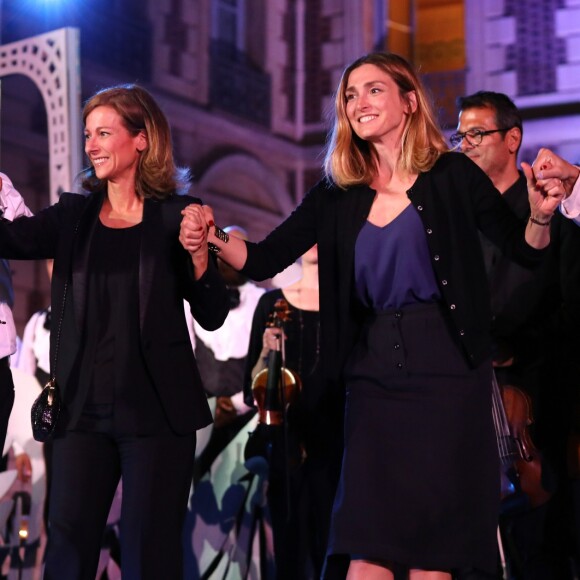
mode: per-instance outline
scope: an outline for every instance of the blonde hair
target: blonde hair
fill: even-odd
[[[136,172],[135,185],[137,195],[143,198],[152,198],[163,199],[179,191],[185,191],[189,184],[190,178],[188,170],[176,167],[173,155],[170,127],[166,117],[152,96],[142,87],[132,84],[126,84],[103,89],[98,92],[85,103],[82,115],[84,125],[89,114],[99,106],[108,106],[115,110],[121,118],[124,126],[133,137],[143,132],[147,139],[147,146],[140,156]],[[90,192],[106,189],[106,182],[97,178],[93,166],[84,171],[82,186]]]
[[[375,52],[364,56],[356,60],[345,69],[335,95],[334,120],[326,146],[324,164],[325,174],[341,187],[371,183],[376,173],[376,151],[371,143],[359,138],[353,131],[346,113],[346,90],[351,72],[365,64],[371,64],[378,67],[392,78],[399,88],[402,99],[408,100],[408,93],[414,91],[417,102],[416,111],[409,115],[402,136],[399,169],[411,173],[419,173],[429,170],[434,164],[441,154],[449,150],[444,137],[435,117],[427,92],[413,68],[405,59],[393,53]]]

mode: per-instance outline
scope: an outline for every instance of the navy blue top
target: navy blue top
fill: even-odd
[[[422,223],[415,209],[411,203],[392,221],[382,228],[366,221],[358,236],[355,247],[355,276],[357,295],[364,305],[376,311],[398,308],[420,302],[433,302],[441,299],[435,276]]]

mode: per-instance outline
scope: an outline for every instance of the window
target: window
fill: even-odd
[[[213,38],[234,48],[243,52],[245,48],[244,35],[244,26],[245,0],[217,0],[211,5],[214,7],[213,22]]]

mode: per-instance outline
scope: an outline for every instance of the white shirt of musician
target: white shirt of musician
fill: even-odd
[[[580,178],[578,178],[571,193],[569,197],[561,202],[561,213],[567,217],[573,220],[576,224],[580,225]]]
[[[32,216],[33,214],[26,205],[20,193],[16,190],[11,181],[5,174],[0,172],[0,176],[2,180],[2,187],[0,191],[0,210],[2,213],[2,218],[11,221],[22,216]],[[3,358],[16,352],[16,330],[12,313],[10,306],[4,302],[0,302],[0,358]]]

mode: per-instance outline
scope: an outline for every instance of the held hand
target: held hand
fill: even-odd
[[[570,195],[580,173],[580,169],[569,163],[549,149],[541,148],[532,166],[538,184],[542,187],[549,187],[549,183],[558,182],[563,187],[566,198]]]
[[[536,179],[533,168],[529,164],[522,162],[521,166],[526,178],[531,213],[532,217],[541,221],[548,221],[556,210],[564,196],[564,189],[561,181],[554,179],[544,180],[541,182]]]
[[[204,275],[208,267],[208,241],[207,236],[208,232],[203,215],[203,211],[199,204],[191,204],[182,211],[183,218],[181,223],[179,239],[183,246],[190,254],[194,270],[194,276],[197,281]]]
[[[262,357],[266,357],[271,350],[279,350],[280,344],[279,344],[281,336],[285,338],[281,329],[277,327],[269,327],[264,330],[263,336],[263,340]]]
[[[214,217],[213,209],[209,206],[207,205],[203,205],[202,207],[204,214],[205,220],[208,227],[208,228],[214,225],[215,224]]]
[[[204,218],[203,211],[199,204],[191,204],[182,211],[183,218],[181,223],[179,239],[183,247],[194,257],[199,254],[203,253],[207,253],[207,229]]]
[[[210,206],[201,206],[189,205],[182,211],[183,217],[188,216],[194,213],[198,216],[207,234],[207,238],[206,242],[211,252],[215,254],[219,254],[220,259],[237,270],[242,270],[246,262],[247,254],[245,241],[233,235],[231,236],[215,224],[213,210]]]
[[[215,224],[214,219],[214,215],[213,210],[210,206],[206,205],[201,206],[197,204],[191,204],[182,211],[182,215],[201,215],[202,221],[206,224],[206,228],[209,228]],[[198,211],[201,207],[201,213]]]

